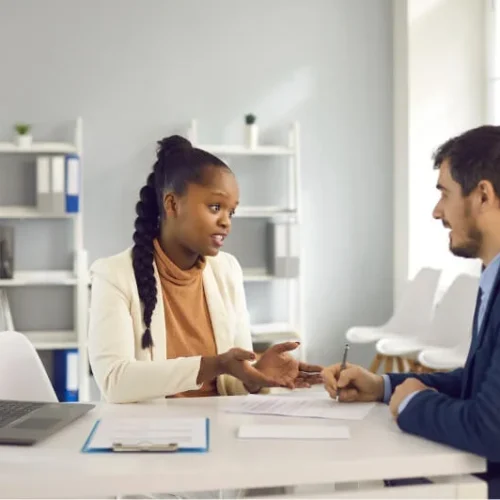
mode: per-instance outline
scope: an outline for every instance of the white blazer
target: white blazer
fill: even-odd
[[[91,267],[91,294],[88,345],[90,363],[97,383],[105,400],[116,403],[136,402],[158,398],[200,388],[196,381],[200,367],[201,356],[167,359],[167,336],[160,278],[155,264],[154,269],[157,285],[158,300],[152,316],[151,331],[154,346],[152,350],[141,348],[141,340],[144,330],[141,305],[132,264],[132,253],[131,248],[114,256],[97,260]],[[207,257],[207,263],[203,272],[203,281],[208,308],[213,327],[217,352],[223,353],[234,347],[252,350],[250,326],[244,291],[242,270],[236,258],[221,251],[216,257]],[[230,375],[222,375],[216,380],[220,395],[247,394],[243,383]]]

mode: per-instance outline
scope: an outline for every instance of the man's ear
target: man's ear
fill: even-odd
[[[477,189],[480,197],[481,207],[484,209],[489,209],[498,204],[498,200],[495,191],[491,182],[487,180],[482,180],[477,184]]]

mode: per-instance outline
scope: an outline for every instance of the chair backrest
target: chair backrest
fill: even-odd
[[[430,329],[426,332],[422,334],[420,338],[426,343],[438,346],[447,347],[456,347],[469,344],[471,338],[474,313],[479,283],[479,278],[471,275],[461,274],[450,285],[435,308],[434,315]]]
[[[58,400],[52,385],[39,356],[31,342],[23,334],[13,331],[0,332],[0,399],[30,400],[37,401],[57,402]]]
[[[393,315],[386,325],[384,325],[384,330],[407,335],[418,335],[420,332],[428,330],[433,316],[434,302],[434,298],[437,288],[441,271],[433,268],[424,267],[420,269],[413,279],[409,281],[404,289],[401,297],[397,304]]]

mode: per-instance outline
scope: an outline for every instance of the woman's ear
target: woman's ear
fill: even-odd
[[[174,218],[177,216],[178,208],[178,203],[175,194],[171,191],[164,194],[163,201],[163,208],[167,218]]]

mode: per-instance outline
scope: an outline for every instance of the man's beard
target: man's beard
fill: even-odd
[[[456,246],[452,246],[452,242],[451,237],[449,247],[451,252],[456,256],[466,258],[478,258],[483,241],[483,237],[481,233],[474,224],[471,223],[467,231],[467,240],[464,242]],[[466,223],[471,221],[470,212],[470,208],[466,206],[464,213],[464,219]],[[450,226],[445,222],[444,222],[445,226]]]
[[[450,251],[456,256],[466,258],[478,258],[482,242],[482,235],[477,230],[468,232],[468,241],[458,246],[453,246],[450,240]]]

